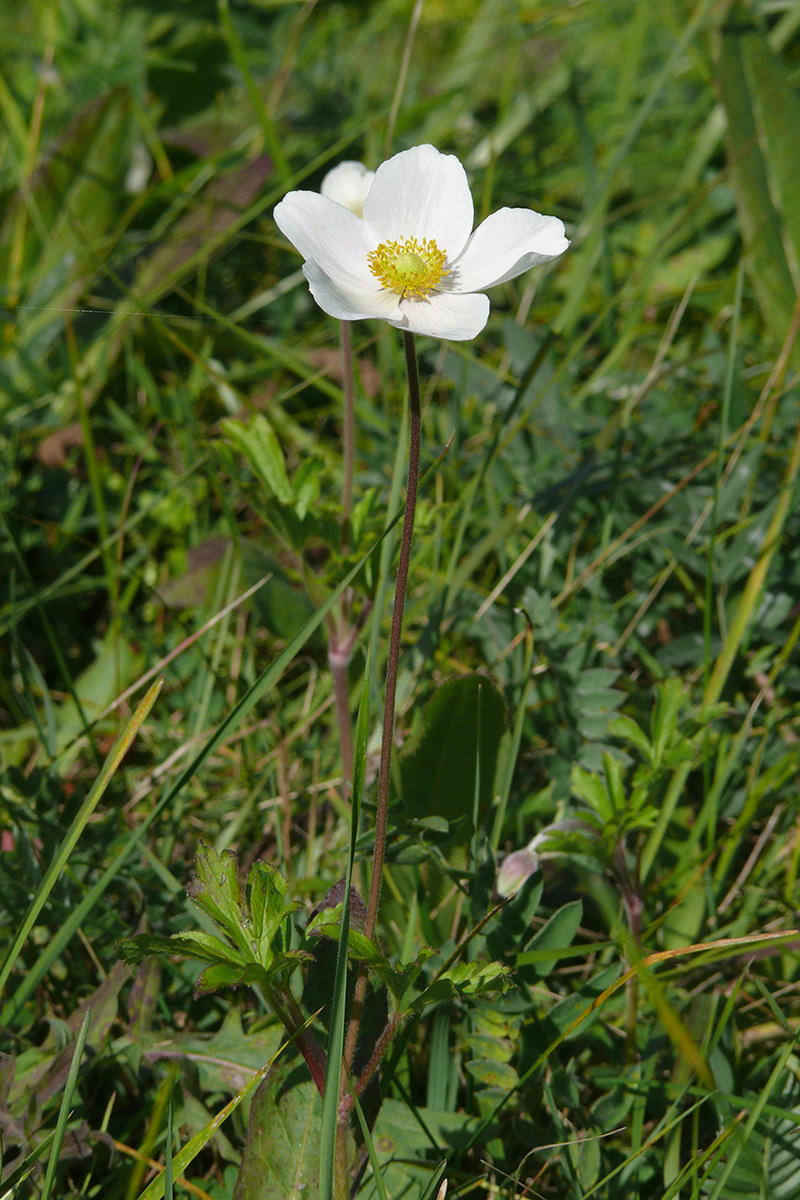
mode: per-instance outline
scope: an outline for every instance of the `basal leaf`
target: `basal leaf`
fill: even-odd
[[[422,733],[417,744],[401,758],[403,798],[412,818],[436,816],[450,822],[452,840],[462,843],[471,838],[478,750],[480,745],[479,816],[487,810],[491,802],[500,743],[505,729],[505,705],[501,695],[490,681],[476,674],[447,682],[436,692],[426,709]]]
[[[297,1065],[285,1053],[273,1067],[254,1095],[241,1167],[234,1191],[234,1200],[308,1200],[319,1192],[319,1124],[321,1119],[322,1101],[319,1092],[306,1073],[295,1069]]]

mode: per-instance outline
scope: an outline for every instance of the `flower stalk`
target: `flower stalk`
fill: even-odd
[[[365,925],[365,935],[373,940],[380,899],[388,817],[388,799],[395,716],[396,689],[404,609],[409,569],[418,488],[421,434],[421,404],[418,367],[413,333],[404,331],[403,338],[409,389],[409,456],[406,498],[395,589],[386,674],[384,709],[373,859]],[[343,1071],[349,1070],[353,1061],[367,983],[367,970],[362,967],[357,979],[343,1059]]]
[[[357,633],[351,622],[352,590],[347,589],[340,601],[338,620],[330,624],[328,632],[328,659],[334,687],[335,708],[339,735],[343,782],[343,800],[349,802],[353,776],[353,748],[352,725],[349,702],[349,668]],[[353,367],[351,332],[350,322],[340,322],[344,402],[342,428],[343,456],[342,511],[341,516],[341,548],[344,555],[349,548],[353,490],[355,450]]]
[[[373,860],[365,930],[366,936],[371,939],[375,930],[381,888],[388,815],[388,799],[395,712],[396,689],[403,618],[418,490],[421,431],[421,409],[418,367],[413,333],[404,330],[403,337],[409,388],[409,459],[407,491],[396,582],[386,673],[384,710]]]

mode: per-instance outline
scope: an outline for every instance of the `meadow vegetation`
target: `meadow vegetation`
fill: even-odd
[[[347,1113],[358,1195],[396,1200],[448,1195],[588,1200],[794,1200],[800,1192],[800,806],[800,522],[796,505],[800,464],[800,3],[796,0],[316,0],[0,0],[0,1112],[0,1198],[255,1200],[346,1193],[331,1144],[337,1114],[312,1081],[315,1044],[334,1054],[359,961],[371,966],[355,1074],[389,1028],[376,1073]],[[345,871],[367,899],[388,634],[408,452],[407,388],[401,334],[376,319],[352,324],[356,462],[349,519],[342,520],[344,375],[338,323],[318,310],[271,210],[291,188],[314,188],[344,158],[368,164],[425,141],[459,157],[469,172],[477,219],[507,204],[559,215],[573,244],[564,256],[493,290],[490,323],[472,342],[417,341],[422,397],[422,471],[402,645],[386,859],[376,941],[368,939]],[[337,663],[351,723],[352,756],[337,720]],[[258,926],[262,961],[235,950],[243,927]],[[351,822],[351,756],[361,819]],[[335,965],[348,936],[352,977]],[[296,1036],[267,1076],[288,1026]]]

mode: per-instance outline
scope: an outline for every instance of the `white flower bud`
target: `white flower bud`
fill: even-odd
[[[499,896],[505,899],[515,893],[525,881],[538,867],[538,856],[527,848],[511,852],[503,861],[498,872],[496,882],[496,890]]]
[[[358,217],[362,216],[363,203],[370,189],[375,173],[367,169],[362,163],[355,161],[344,161],[327,173],[322,182],[320,190],[322,194],[354,212]]]

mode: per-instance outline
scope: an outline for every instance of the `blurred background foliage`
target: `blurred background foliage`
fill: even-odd
[[[274,1052],[278,1035],[253,996],[194,998],[191,966],[121,968],[113,942],[142,924],[166,934],[187,926],[184,886],[197,840],[277,863],[310,907],[340,874],[348,840],[324,632],[317,629],[253,710],[235,709],[397,510],[405,449],[402,355],[394,330],[357,324],[357,502],[349,545],[339,536],[341,374],[335,324],[316,309],[270,211],[290,187],[315,188],[337,160],[381,158],[427,140],[466,164],[479,217],[502,205],[533,207],[564,219],[573,247],[558,263],[494,290],[491,323],[474,344],[419,343],[425,393],[425,467],[400,681],[395,820],[383,915],[385,951],[407,958],[427,943],[447,952],[490,909],[497,859],[557,823],[529,864],[543,870],[473,946],[516,969],[519,988],[478,1006],[444,1004],[411,1032],[393,1061],[381,1143],[392,1196],[416,1196],[445,1156],[455,1191],[557,1197],[796,1196],[800,1172],[797,956],[790,948],[677,958],[608,997],[593,1023],[570,1030],[582,1008],[645,954],[794,927],[797,908],[800,565],[797,510],[800,247],[800,4],[795,0],[574,0],[304,0],[0,0],[0,751],[0,936],[5,954],[138,694],[130,689],[163,670],[165,689],[50,891],[23,949],[6,961],[0,1088],[0,1142],[12,1194],[139,1196],[165,1146],[167,1095],[174,1096],[175,1153]],[[356,578],[361,634],[350,672],[355,701],[370,640],[378,699],[391,579],[391,536]],[[245,1128],[241,1109],[206,1141],[178,1194],[230,1196]],[[47,1183],[43,1165],[86,1006],[94,1012],[57,1172]],[[485,682],[478,828],[462,785],[477,676]],[[205,756],[202,749],[232,710],[242,717]]]

